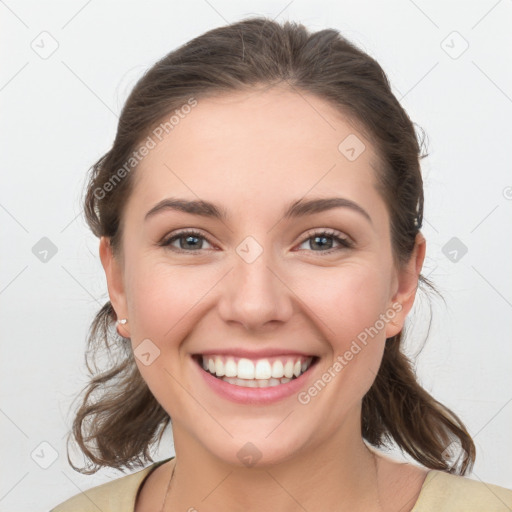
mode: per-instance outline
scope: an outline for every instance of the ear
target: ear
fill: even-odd
[[[398,271],[396,282],[396,290],[390,304],[390,308],[397,313],[393,319],[388,322],[386,326],[386,339],[394,336],[402,330],[406,317],[413,305],[418,285],[418,281],[425,257],[426,249],[426,240],[419,231],[416,236],[414,248],[409,261],[403,268]]]
[[[101,262],[105,272],[107,282],[108,292],[112,306],[116,313],[118,319],[127,318],[128,311],[126,297],[123,280],[122,266],[114,254],[108,237],[103,236],[100,238],[99,253]],[[126,325],[121,324],[117,324],[118,333],[124,337],[131,337]]]

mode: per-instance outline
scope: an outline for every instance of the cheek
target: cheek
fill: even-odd
[[[381,362],[386,338],[386,321],[382,320],[384,313],[384,319],[389,297],[389,287],[382,271],[372,265],[361,264],[337,269],[330,278],[323,278],[319,272],[315,286],[302,291],[302,296],[307,297],[307,305],[315,313],[316,325],[322,329],[322,335],[328,342],[327,347],[330,352],[327,365],[338,364],[331,372],[336,376],[331,391],[340,390],[348,404],[358,400],[367,392],[374,380]],[[340,397],[333,394],[333,400],[337,401]]]
[[[136,268],[131,269],[131,279],[127,293],[129,299],[129,307],[135,323],[131,322],[132,336],[139,339],[148,337],[155,340],[155,343],[162,344],[164,340],[179,339],[178,334],[186,324],[195,306],[212,286],[214,281],[211,271],[202,273],[194,266],[183,266],[146,262],[141,258]]]
[[[371,264],[360,263],[348,265],[342,268],[319,269],[308,278],[308,284],[303,283],[297,287],[299,296],[313,313],[312,318],[317,318],[316,325],[322,326],[327,339],[331,340],[331,344],[335,350],[345,350],[346,344],[370,327],[375,326],[381,314],[385,312],[389,298],[389,287],[382,270]],[[382,322],[378,322],[377,329],[381,335],[385,336]]]
[[[131,335],[135,345],[148,337],[162,349],[168,349],[181,342],[194,327],[193,322],[198,323],[208,310],[215,307],[215,296],[222,292],[218,287],[222,288],[221,280],[226,270],[208,265],[170,265],[166,262],[145,260],[142,256],[134,260],[129,273],[131,277],[128,291]],[[293,293],[284,289],[278,293],[289,293],[289,300],[297,303],[298,314],[308,317],[313,330],[320,329],[336,353],[344,352],[352,339],[364,337],[365,330],[373,327],[389,301],[389,290],[383,269],[373,262],[362,261],[331,268],[308,265],[306,274],[297,268],[290,273],[282,272],[282,280],[288,283]],[[378,323],[379,335],[385,333]]]
[[[186,398],[181,391],[181,387],[176,382],[183,382],[183,375],[185,359],[185,353],[180,351],[180,347],[194,329],[194,325],[200,320],[201,305],[207,291],[213,287],[215,280],[211,271],[202,273],[192,266],[173,266],[147,260],[145,263],[142,257],[131,268],[131,278],[127,292],[129,298],[129,313],[133,319],[130,323],[132,346],[140,373],[158,402],[170,413],[170,404],[176,417],[180,417],[182,408],[186,406]],[[143,352],[149,352],[152,358],[149,364],[145,364],[143,359],[137,355],[143,353],[142,346],[148,347]]]

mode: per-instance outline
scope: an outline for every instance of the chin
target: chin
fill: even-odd
[[[221,460],[226,464],[243,468],[267,468],[284,463],[297,456],[300,449],[305,447],[310,436],[301,436],[299,432],[292,433],[284,425],[291,426],[285,421],[281,427],[276,427],[283,418],[259,423],[266,427],[256,433],[254,427],[249,426],[244,432],[239,423],[231,429],[226,425],[227,430],[231,432],[233,438],[227,439],[223,442],[212,443],[215,439],[204,440],[203,446],[215,457]]]

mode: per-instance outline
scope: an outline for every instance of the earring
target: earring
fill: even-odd
[[[126,337],[119,332],[118,327],[119,325],[123,325],[127,323],[127,319],[121,319],[116,321],[116,328],[117,334],[123,338]]]

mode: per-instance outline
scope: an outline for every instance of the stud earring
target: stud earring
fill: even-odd
[[[119,332],[118,326],[121,325],[123,325],[127,323],[127,319],[120,319],[116,321],[116,328],[117,334],[123,338],[125,338],[125,336]]]

